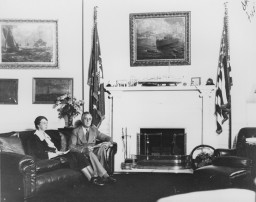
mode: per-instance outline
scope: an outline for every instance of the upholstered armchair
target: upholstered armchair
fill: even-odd
[[[196,186],[200,189],[208,189],[231,188],[252,188],[253,184],[253,180],[255,176],[255,170],[256,150],[256,128],[242,128],[239,132],[237,136],[237,143],[235,149],[214,149],[212,154],[211,161],[208,165],[198,166],[194,166],[194,174]],[[251,141],[255,138],[255,142]]]

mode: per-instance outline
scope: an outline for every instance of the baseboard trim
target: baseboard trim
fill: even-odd
[[[155,169],[132,169],[134,168],[130,169],[125,169],[114,172],[114,174],[132,173],[182,173],[193,174],[193,169],[174,169],[169,168],[165,167],[167,168]]]

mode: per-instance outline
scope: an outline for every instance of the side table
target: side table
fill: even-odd
[[[62,128],[58,128],[58,131],[64,135],[66,138],[68,144],[72,133],[72,130],[75,128],[71,127],[66,127]]]

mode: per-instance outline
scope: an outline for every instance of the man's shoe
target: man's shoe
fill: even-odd
[[[99,186],[104,186],[104,182],[99,178],[92,178],[91,181],[92,184]]]
[[[103,182],[105,183],[109,183],[112,184],[117,182],[118,181],[114,178],[110,176],[106,178],[103,178]]]

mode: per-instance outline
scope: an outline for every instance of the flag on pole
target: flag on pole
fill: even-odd
[[[105,117],[105,103],[104,90],[103,75],[103,71],[101,55],[100,48],[98,33],[97,28],[97,11],[95,6],[94,11],[94,20],[93,35],[92,48],[90,61],[88,75],[88,85],[90,86],[89,99],[89,110],[92,115],[93,119],[92,124],[98,127],[100,126]]]
[[[217,76],[216,88],[215,105],[215,112],[217,124],[217,128],[216,132],[219,134],[222,133],[222,127],[225,121],[229,120],[230,122],[231,120],[231,92],[230,94],[232,83],[232,79],[230,75],[231,70],[230,61],[229,49],[228,30],[228,21],[227,8],[225,4],[225,13],[223,30],[221,40],[219,59],[218,65]]]

